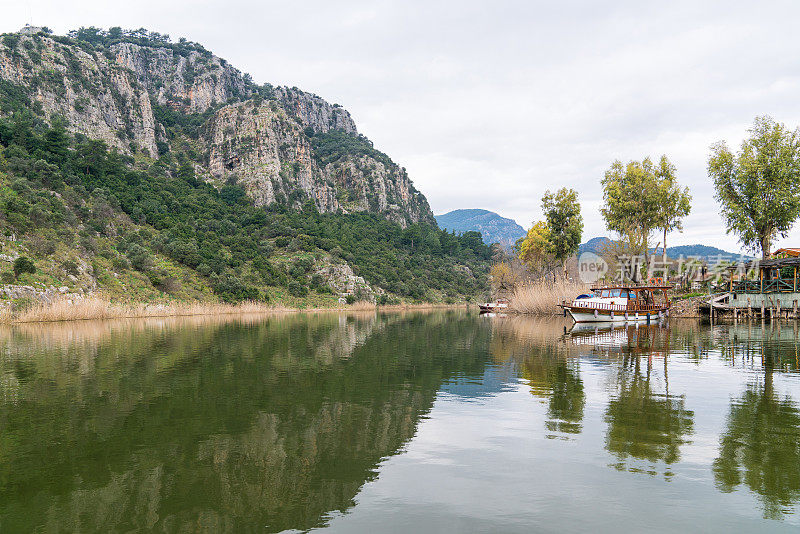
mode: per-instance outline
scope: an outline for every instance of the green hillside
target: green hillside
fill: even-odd
[[[420,206],[428,206],[423,196],[402,218],[394,217],[401,206],[345,213],[340,209],[321,213],[318,204],[300,193],[278,197],[267,205],[257,206],[248,188],[233,177],[221,181],[208,178],[202,165],[197,142],[183,132],[188,127],[201,130],[212,117],[186,108],[153,106],[169,137],[157,156],[145,151],[123,151],[81,133],[65,118],[45,111],[34,97],[37,88],[0,79],[0,272],[4,284],[63,287],[71,293],[103,292],[121,300],[259,300],[298,305],[323,305],[335,302],[346,291],[349,300],[366,299],[386,303],[400,301],[456,301],[476,298],[486,290],[490,251],[475,231],[455,236],[428,223]],[[308,145],[322,147],[316,157],[331,165],[344,165],[341,160],[378,161],[393,173],[391,160],[351,133],[298,132]],[[36,273],[13,272],[12,262],[22,256],[32,259]],[[63,83],[82,83],[65,74]]]

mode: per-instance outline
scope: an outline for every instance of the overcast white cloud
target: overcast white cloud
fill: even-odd
[[[669,244],[704,243],[738,251],[736,239],[725,234],[705,169],[710,144],[721,139],[738,146],[756,115],[768,114],[792,127],[800,125],[800,41],[795,36],[800,4],[792,1],[738,2],[677,1],[668,3],[571,1],[557,2],[397,1],[315,1],[275,2],[219,1],[55,2],[32,0],[3,3],[0,31],[14,31],[27,22],[48,26],[58,33],[84,25],[142,27],[200,42],[261,82],[297,86],[344,105],[352,113],[360,130],[409,171],[418,188],[426,194],[436,214],[458,208],[483,207],[513,218],[526,227],[539,216],[539,200],[544,190],[568,185],[579,190],[586,221],[585,237],[607,234],[598,210],[602,199],[599,181],[610,162],[667,154],[694,195],[693,210],[683,234],[672,234]],[[800,227],[781,243],[800,245]]]

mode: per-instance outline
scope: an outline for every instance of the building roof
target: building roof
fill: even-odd
[[[786,257],[782,258],[773,258],[757,261],[756,261],[760,268],[778,268],[791,266],[792,267],[800,267],[800,257]]]
[[[755,259],[745,262],[745,265],[749,267],[756,265],[760,268],[800,267],[800,248],[796,247],[780,248],[771,253],[769,259]],[[731,270],[738,268],[738,265],[734,264]]]
[[[800,257],[800,248],[788,247],[790,248],[781,248],[776,250],[771,254],[771,258],[786,257]]]

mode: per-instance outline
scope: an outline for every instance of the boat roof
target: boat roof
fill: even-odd
[[[673,287],[668,285],[606,285],[604,286],[591,287],[591,291],[600,290],[616,289],[625,290],[631,290],[635,291],[642,290],[666,290],[673,289]]]

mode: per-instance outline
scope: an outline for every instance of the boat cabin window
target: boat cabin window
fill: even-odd
[[[595,292],[598,296],[608,298],[614,297],[631,298],[635,297],[628,297],[628,291],[622,289],[616,288],[618,289],[603,289]]]

